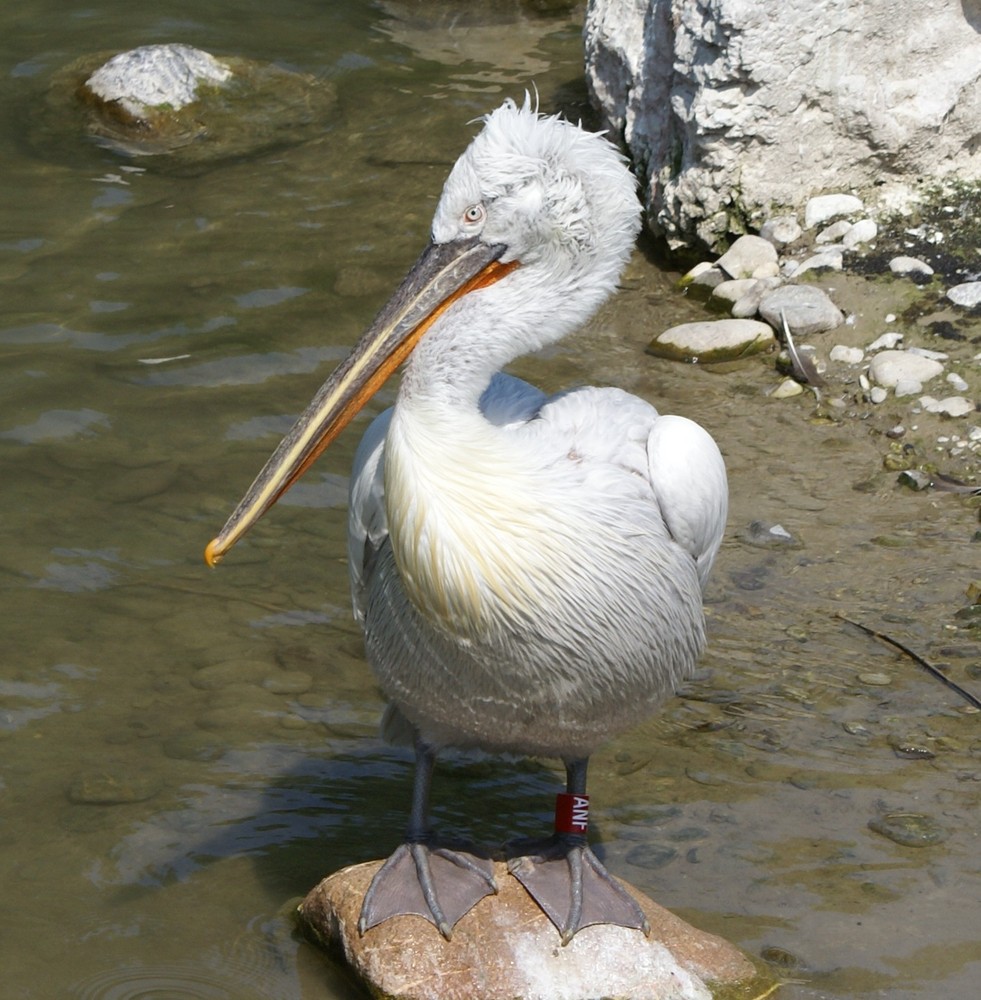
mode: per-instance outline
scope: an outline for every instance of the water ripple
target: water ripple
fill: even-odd
[[[156,369],[139,379],[140,384],[159,386],[164,385],[203,386],[211,387],[259,384],[272,377],[283,375],[304,374],[314,371],[325,361],[338,362],[346,351],[343,347],[303,347],[294,352],[275,352],[263,354],[250,354],[204,362],[178,369]]]
[[[34,423],[15,426],[8,430],[0,432],[0,438],[28,445],[48,440],[60,440],[82,436],[91,436],[97,428],[109,428],[110,420],[107,415],[98,411],[86,408],[78,410],[51,410],[41,414]]]

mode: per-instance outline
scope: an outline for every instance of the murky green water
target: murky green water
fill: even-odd
[[[0,672],[0,958],[6,998],[125,1000],[138,997],[345,998],[357,995],[316,951],[291,937],[287,905],[333,869],[388,853],[402,831],[408,799],[408,761],[377,740],[378,701],[349,611],[343,541],[345,478],[357,436],[352,432],[215,573],[205,569],[200,552],[291,420],[418,253],[446,170],[473,131],[466,122],[535,81],[544,107],[584,114],[577,22],[504,2],[488,17],[457,16],[472,4],[256,2],[67,5],[34,0],[0,12],[0,136],[4,164],[0,198],[0,430],[3,626]],[[724,446],[732,480],[732,525],[709,596],[713,644],[700,681],[657,720],[597,754],[590,783],[608,865],[687,917],[753,951],[783,956],[791,997],[973,998],[979,966],[978,810],[981,788],[979,718],[915,666],[833,617],[845,613],[893,634],[976,689],[980,641],[953,618],[978,570],[975,504],[954,497],[900,492],[880,466],[882,444],[858,423],[813,425],[808,401],[766,401],[766,362],[722,375],[646,359],[641,350],[651,334],[695,309],[670,290],[670,278],[638,255],[625,291],[584,334],[548,357],[522,362],[520,372],[550,389],[576,382],[614,383],[702,421]],[[68,108],[46,92],[57,71],[84,54],[173,40],[282,65],[332,81],[338,102],[307,142],[191,170],[120,158],[80,140]],[[556,775],[548,763],[465,762],[439,772],[436,817],[443,827],[478,831],[490,841],[546,827]],[[868,822],[904,812],[925,815],[939,830],[939,844],[906,847],[869,828]],[[779,550],[751,547],[738,534],[754,517],[783,524],[804,546]]]

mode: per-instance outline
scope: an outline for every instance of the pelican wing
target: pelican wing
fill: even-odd
[[[665,524],[675,541],[695,557],[700,585],[704,591],[710,570],[721,543],[727,514],[728,500],[727,478],[723,459],[712,437],[698,424],[682,416],[662,415],[655,420],[647,440],[647,455],[650,481]]]
[[[722,540],[727,513],[728,493],[724,461],[712,437],[699,424],[678,415],[661,415],[650,403],[617,388],[589,388],[572,390],[552,397],[540,411],[542,421],[550,426],[547,433],[568,443],[568,451],[592,462],[608,463],[647,479],[662,520],[673,540],[694,558],[701,587],[705,588],[710,570]]]

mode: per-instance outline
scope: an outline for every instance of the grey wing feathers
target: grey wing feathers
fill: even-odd
[[[383,457],[385,441],[392,413],[390,408],[374,419],[359,444],[355,457],[350,480],[348,530],[348,556],[353,608],[356,620],[363,621],[365,607],[364,594],[368,574],[373,557],[389,535],[384,498]]]

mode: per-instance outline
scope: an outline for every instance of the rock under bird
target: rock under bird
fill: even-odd
[[[382,728],[387,737],[411,737],[417,757],[407,839],[378,872],[362,904],[361,932],[397,913],[419,913],[448,936],[457,920],[496,886],[488,859],[439,845],[429,823],[429,792],[436,754],[448,746],[560,758],[566,766],[567,794],[585,802],[587,760],[600,743],[651,715],[692,669],[704,645],[702,592],[721,541],[727,509],[726,472],[717,444],[699,425],[615,388],[580,388],[551,396],[501,371],[511,360],[559,340],[584,322],[614,290],[640,230],[635,181],[612,143],[559,117],[540,115],[527,98],[522,107],[509,100],[483,119],[483,128],[452,168],[438,203],[428,245],[393,297],[279,445],[205,555],[215,564],[305,471],[397,367],[406,362],[395,405],[372,421],[357,451],[350,487],[349,561],[355,613],[363,624],[368,659],[389,702]],[[641,910],[591,852],[581,823],[513,852],[508,865],[556,925],[564,943],[590,922],[645,927]]]

